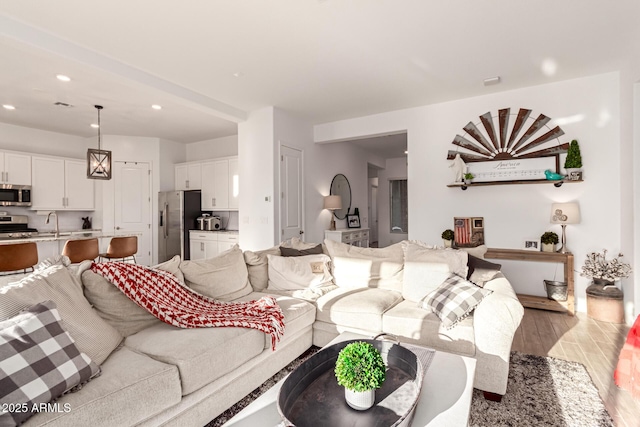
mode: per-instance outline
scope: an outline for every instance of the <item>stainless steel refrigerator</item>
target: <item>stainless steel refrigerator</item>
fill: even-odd
[[[198,190],[190,191],[177,191],[159,192],[159,212],[158,251],[158,262],[164,262],[179,254],[183,260],[190,260],[189,243],[189,230],[196,229],[196,218],[201,215],[201,192]]]

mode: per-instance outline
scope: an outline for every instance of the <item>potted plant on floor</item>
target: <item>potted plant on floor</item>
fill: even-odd
[[[549,252],[555,252],[555,246],[559,241],[558,235],[554,232],[549,231],[544,233],[541,237],[542,251]]]
[[[372,344],[360,341],[349,344],[342,349],[338,356],[335,367],[335,374],[339,385],[345,387],[345,399],[350,407],[357,410],[365,410],[373,406],[375,399],[375,390],[381,387],[386,377],[386,367],[380,353]]]
[[[630,264],[622,262],[620,258],[624,255],[620,254],[611,260],[606,259],[607,250],[605,248],[602,253],[593,252],[588,254],[582,269],[581,276],[592,278],[593,285],[601,286],[605,288],[609,286],[614,286],[614,282],[623,278],[627,278],[632,271]]]
[[[447,229],[442,232],[441,236],[445,247],[448,248],[452,247],[452,245],[454,238],[454,231],[450,229]]]
[[[571,180],[582,180],[582,162],[580,148],[577,140],[572,140],[570,144],[565,162],[564,167],[567,173],[567,178]]]

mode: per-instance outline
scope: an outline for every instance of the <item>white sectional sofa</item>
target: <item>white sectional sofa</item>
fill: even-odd
[[[383,249],[350,248],[334,242],[326,242],[325,254],[317,254],[319,247],[295,241],[281,251],[301,257],[282,257],[279,246],[258,252],[242,251],[236,247],[211,260],[181,261],[175,258],[157,267],[170,272],[198,292],[226,301],[246,301],[274,294],[285,316],[285,333],[272,352],[270,337],[254,329],[236,328],[179,329],[159,321],[129,300],[105,279],[87,270],[87,263],[76,266],[51,265],[15,283],[0,282],[0,321],[11,318],[26,307],[47,300],[56,303],[64,327],[74,339],[79,350],[101,367],[101,374],[87,383],[79,390],[59,397],[56,409],[37,413],[26,421],[25,426],[62,426],[77,425],[110,426],[140,425],[199,426],[206,424],[293,360],[313,344],[322,346],[344,330],[370,335],[385,332],[397,335],[401,340],[478,358],[475,387],[499,395],[505,393],[511,342],[524,312],[508,282],[500,273],[483,285],[491,291],[470,315],[450,329],[445,329],[437,316],[414,300],[421,291],[405,286],[405,279],[416,285],[415,275],[422,278],[430,268],[435,272],[429,280],[435,283],[448,267],[443,263],[405,261],[407,243]]]

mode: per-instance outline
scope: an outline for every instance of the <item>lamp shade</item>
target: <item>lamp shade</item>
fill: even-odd
[[[330,195],[324,197],[324,204],[323,208],[329,210],[337,210],[342,209],[342,204],[341,197],[338,195]]]
[[[580,223],[581,219],[580,210],[578,203],[553,203],[552,205],[550,222],[553,224],[576,224]]]

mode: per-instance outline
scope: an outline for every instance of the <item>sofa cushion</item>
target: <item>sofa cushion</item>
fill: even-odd
[[[154,266],[153,267],[161,270],[169,272],[175,276],[181,283],[185,283],[184,276],[180,269],[181,259],[179,255],[175,255],[172,259],[169,260]]]
[[[438,350],[470,356],[475,356],[475,345],[473,315],[459,322],[455,328],[447,330],[442,324],[440,320],[433,312],[420,308],[416,303],[405,300],[394,306],[383,314],[383,332],[401,337],[401,341],[426,346]]]
[[[318,288],[332,284],[333,279],[330,270],[330,260],[329,256],[322,254],[287,257],[272,255],[267,255],[268,261],[268,265],[269,277],[267,290],[294,290],[312,288]]]
[[[48,300],[24,310],[16,316],[0,322],[0,404],[20,408],[25,407],[30,409],[25,411],[4,410],[0,411],[0,425],[19,424],[35,413],[30,410],[35,405],[45,404],[57,398],[73,388],[88,381],[100,372],[100,368],[85,354],[80,352],[68,332],[61,326],[61,319],[54,303]]]
[[[89,270],[82,272],[82,281],[84,288],[84,294],[88,301],[93,305],[100,317],[116,329],[124,337],[134,334],[148,327],[161,321],[155,317],[145,309],[140,307],[126,296],[123,292],[104,277]]]
[[[190,261],[181,261],[180,268],[184,275],[186,285],[200,294],[224,301],[229,301],[251,293],[252,289],[248,277],[248,271],[244,259],[243,254],[237,244],[230,249],[223,252],[217,256],[209,259]]]
[[[249,281],[254,291],[261,291],[267,288],[268,284],[268,262],[267,255],[280,255],[280,248],[277,246],[260,251],[252,252],[254,251],[245,251],[243,255],[248,271],[248,275]]]
[[[439,317],[442,322],[444,327],[448,329],[455,327],[459,322],[469,315],[482,300],[493,291],[489,290],[485,290],[466,280],[452,273],[444,282],[441,286],[426,296],[420,304],[422,308],[431,310]]]
[[[332,260],[334,281],[337,286],[348,288],[362,288],[366,287],[387,289],[402,292],[404,260],[402,245],[398,243],[384,248],[363,248],[329,240],[324,240]]]
[[[179,371],[183,397],[197,390],[238,367],[264,350],[265,334],[255,329],[232,327],[182,329],[164,323],[159,323],[126,338],[125,345],[156,360],[176,366]]]
[[[486,245],[479,245],[481,246],[473,247],[466,247],[456,248],[463,251],[467,253],[471,256],[474,256],[483,260],[488,248]]]
[[[26,425],[81,426],[129,426],[136,425],[161,412],[179,403],[181,398],[180,382],[177,367],[165,364],[133,351],[125,346],[113,352],[101,367],[102,373],[78,391],[64,395],[56,402],[62,407],[67,407],[72,410],[66,412],[46,411],[33,416]]]
[[[316,309],[314,305],[308,302],[293,297],[269,293],[253,292],[234,301],[235,302],[241,302],[255,300],[268,295],[274,296],[283,313],[284,317],[285,329],[280,341],[277,345],[280,346],[287,342],[290,337],[296,336],[298,332],[310,326],[314,323],[316,316]],[[264,349],[271,351],[271,336],[264,333]]]
[[[491,280],[501,272],[501,266],[502,265],[490,262],[484,259],[469,255],[468,264],[468,270],[467,279],[479,286],[483,288],[485,283]]]
[[[83,294],[81,285],[65,266],[54,265],[43,270],[30,275],[17,282],[8,284],[0,288],[0,319],[6,319],[14,316],[27,307],[49,300],[53,301],[56,305],[65,329],[69,332],[79,349],[97,364],[101,364],[118,345],[121,341],[122,337],[117,330],[104,321],[91,306]]]
[[[344,326],[375,332],[382,331],[382,314],[401,301],[402,297],[400,293],[383,289],[369,288],[339,288],[319,298],[316,302],[317,311],[316,316],[317,320]]]

